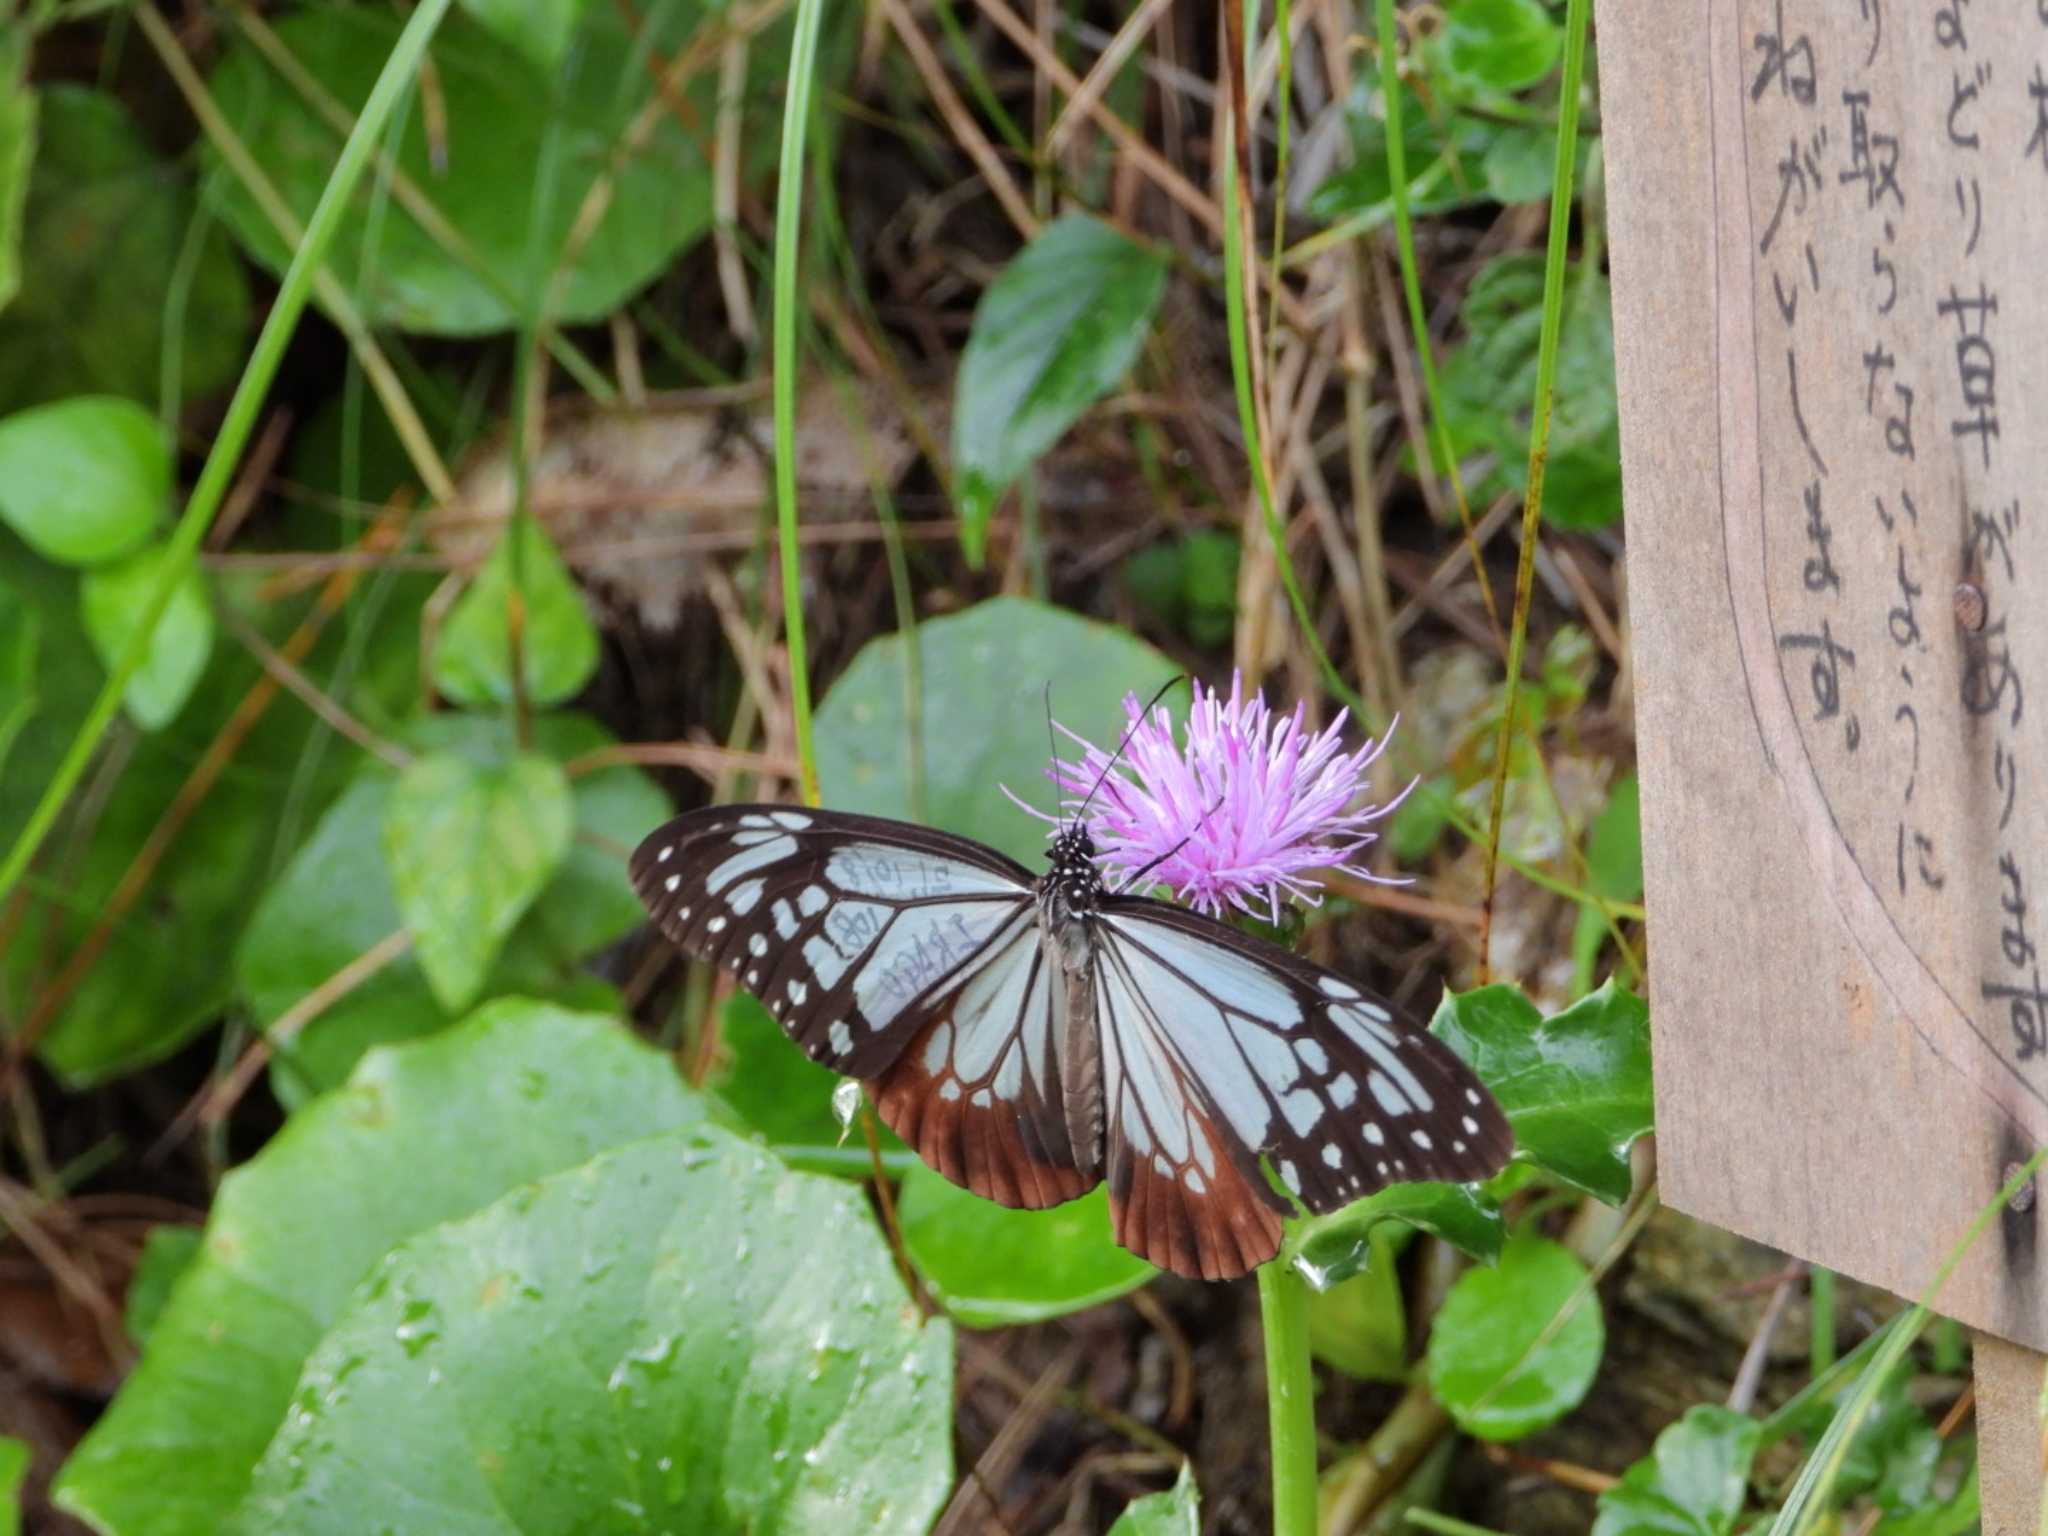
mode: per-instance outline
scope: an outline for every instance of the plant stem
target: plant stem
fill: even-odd
[[[772,351],[775,477],[785,632],[791,678],[791,698],[802,794],[805,804],[819,805],[820,791],[814,753],[802,595],[794,441],[797,280],[805,158],[818,39],[824,10],[823,0],[798,0],[786,95],[774,231]]]
[[[1271,1451],[1274,1536],[1315,1536],[1318,1528],[1318,1485],[1313,1390],[1308,1333],[1308,1292],[1305,1282],[1285,1263],[1271,1262],[1257,1270],[1265,1350]]]
[[[30,863],[119,708],[127,684],[144,662],[164,609],[189,567],[230,483],[261,406],[375,144],[451,0],[425,0],[413,12],[383,68],[307,224],[172,539],[156,587],[139,616],[129,645],[117,660],[67,752],[0,869],[0,898],[12,889]]]

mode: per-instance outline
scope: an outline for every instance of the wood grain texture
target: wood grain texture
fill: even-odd
[[[2048,905],[2048,601],[2026,599],[2048,579],[2048,508],[2027,501],[2048,479],[2048,312],[2038,265],[2048,242],[2048,146],[2023,156],[2036,111],[2027,85],[2048,41],[2031,8],[1967,8],[1968,49],[1943,44],[1930,7],[1880,7],[1889,35],[1875,38],[1857,8],[1804,0],[1699,0],[1683,5],[1600,0],[1598,26],[1638,711],[1661,1177],[1666,1198],[1685,1211],[1910,1297],[1918,1294],[2012,1163],[2048,1137],[2048,1060],[2001,986],[2029,987]],[[1941,1296],[1941,1309],[2004,1339],[2048,1349],[2036,1205],[1995,1225]],[[1980,339],[1997,354],[1996,437],[1966,429],[1981,382],[1963,371],[1970,329],[1943,300],[1982,291],[2003,304]],[[1857,176],[1879,134],[1898,140],[1898,205]],[[1887,443],[1894,383],[1915,389],[1911,460]],[[1998,646],[2010,673],[2045,690],[2032,710],[1990,690]],[[1969,579],[1987,598],[1985,630],[1959,628],[1951,594]],[[2013,918],[2008,858],[2037,913]],[[1878,313],[1885,263],[1900,279],[1892,309]],[[1862,358],[1878,344],[1894,365],[1870,374]],[[1891,615],[1912,606],[1905,644]]]
[[[1973,1339],[1973,1352],[1984,1536],[2036,1536],[2043,1484],[2043,1440],[2037,1411],[2046,1360],[2035,1351],[1980,1333]]]

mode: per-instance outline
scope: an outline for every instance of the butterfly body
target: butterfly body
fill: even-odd
[[[690,812],[654,832],[632,856],[633,881],[666,935],[691,954],[729,966],[815,1061],[864,1081],[885,1123],[946,1178],[1010,1207],[1045,1208],[1108,1182],[1116,1240],[1157,1265],[1204,1279],[1236,1277],[1275,1255],[1289,1203],[1269,1185],[1259,1159],[1266,1155],[1287,1191],[1311,1211],[1327,1211],[1401,1179],[1483,1179],[1505,1163],[1511,1140],[1497,1106],[1450,1050],[1334,972],[1178,906],[1106,889],[1085,829],[1061,829],[1040,877],[986,846],[911,824],[839,812],[744,804]]]

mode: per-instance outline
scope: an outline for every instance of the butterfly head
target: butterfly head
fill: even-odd
[[[1044,883],[1056,888],[1070,909],[1084,911],[1092,909],[1102,894],[1103,888],[1096,862],[1096,848],[1086,828],[1077,824],[1060,830],[1054,837],[1048,852],[1049,870]]]

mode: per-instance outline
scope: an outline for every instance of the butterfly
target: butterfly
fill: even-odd
[[[993,848],[918,825],[845,812],[742,803],[689,812],[654,831],[630,858],[631,879],[664,934],[689,954],[728,967],[814,1061],[863,1082],[882,1119],[929,1165],[953,1182],[1008,1207],[1050,1208],[1107,1182],[1115,1241],[1155,1265],[1192,1278],[1234,1279],[1275,1256],[1291,1206],[1264,1176],[1261,1157],[1308,1212],[1328,1212],[1400,1180],[1478,1181],[1501,1169],[1513,1149],[1508,1124],[1493,1098],[1449,1047],[1341,975],[1209,917],[1151,898],[1107,890],[1085,826],[1061,826],[1040,877]]]

